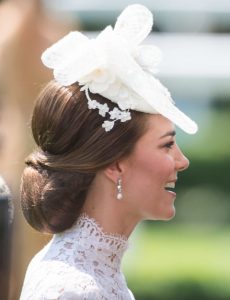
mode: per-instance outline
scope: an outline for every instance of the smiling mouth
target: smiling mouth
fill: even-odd
[[[170,191],[174,191],[175,187],[175,182],[170,182],[166,184],[165,189],[165,190]]]

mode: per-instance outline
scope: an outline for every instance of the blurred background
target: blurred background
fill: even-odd
[[[210,300],[230,300],[230,183],[230,54],[230,2],[226,0],[146,0],[138,2],[145,5],[154,13],[154,28],[146,43],[153,43],[161,48],[164,59],[160,66],[159,78],[169,89],[178,106],[194,119],[199,125],[199,132],[194,136],[188,136],[179,130],[177,132],[178,143],[190,160],[190,168],[180,176],[177,186],[176,216],[171,222],[147,222],[140,224],[131,238],[130,247],[124,259],[123,268],[130,288],[134,293],[137,300],[187,300],[191,299]],[[27,264],[33,255],[49,240],[49,236],[43,236],[30,228],[25,222],[20,211],[19,196],[20,176],[24,166],[24,159],[32,150],[34,146],[29,127],[29,122],[34,100],[44,84],[52,78],[51,73],[40,63],[40,56],[43,50],[70,30],[82,30],[92,37],[109,24],[114,24],[119,13],[128,5],[137,2],[124,0],[109,1],[101,0],[0,0],[0,173],[11,188],[15,211],[12,239],[10,283],[9,300],[18,300]]]

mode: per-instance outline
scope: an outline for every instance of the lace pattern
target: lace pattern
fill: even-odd
[[[128,290],[125,279],[120,269],[121,261],[123,255],[128,246],[128,240],[123,236],[107,234],[103,232],[102,228],[98,225],[96,221],[83,214],[72,228],[54,236],[47,246],[34,257],[28,268],[20,300],[60,300],[64,299],[73,300],[103,300],[134,300],[132,293]]]

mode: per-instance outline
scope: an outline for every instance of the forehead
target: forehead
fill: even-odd
[[[169,120],[161,115],[153,114],[148,116],[147,117],[147,121],[146,125],[147,128],[145,132],[142,136],[137,142],[129,158],[132,162],[132,159],[136,160],[137,158],[142,157],[148,158],[149,152],[149,150],[152,154],[156,149],[158,149],[160,145],[171,138],[175,135],[175,127],[173,123]]]
[[[167,133],[175,131],[175,127],[173,123],[170,120],[159,114],[151,114],[153,115],[149,115],[147,121],[147,129],[144,135],[142,136],[144,137],[148,136],[157,140],[159,139]]]

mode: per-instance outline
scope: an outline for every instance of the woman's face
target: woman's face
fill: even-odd
[[[130,212],[141,219],[167,220],[173,218],[175,214],[174,202],[176,197],[176,192],[165,189],[169,185],[175,187],[178,176],[178,172],[188,168],[189,164],[188,160],[182,153],[175,140],[175,128],[171,121],[160,115],[152,115],[148,117],[148,130],[138,141],[131,155],[124,160],[125,167],[122,179],[122,184],[124,201],[127,201]]]

